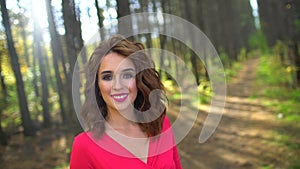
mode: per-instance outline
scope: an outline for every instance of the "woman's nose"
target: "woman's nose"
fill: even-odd
[[[120,78],[116,77],[114,77],[113,80],[113,89],[117,89],[115,90],[120,89],[121,89],[123,85],[122,86],[122,82]]]

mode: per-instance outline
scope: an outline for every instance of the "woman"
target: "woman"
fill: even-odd
[[[87,76],[87,80],[85,88],[85,101],[82,107],[81,113],[85,124],[88,130],[76,136],[74,140],[71,154],[70,165],[70,169],[114,169],[127,168],[134,169],[138,168],[153,169],[181,169],[181,165],[170,123],[166,115],[164,88],[157,71],[154,68],[154,63],[144,51],[144,46],[140,43],[136,42],[132,42],[119,35],[116,35],[101,43],[95,50],[86,67]]]

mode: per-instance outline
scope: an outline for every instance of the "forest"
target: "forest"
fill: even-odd
[[[196,83],[199,102],[193,103],[199,107],[198,116],[192,129],[178,145],[181,161],[184,168],[204,168],[208,169],[223,168],[253,168],[270,169],[281,168],[300,169],[300,48],[300,0],[132,0],[1,0],[0,56],[0,168],[14,169],[21,168],[43,168],[58,169],[69,168],[69,158],[74,136],[83,131],[75,111],[81,103],[83,90],[84,76],[76,73],[88,60],[97,44],[115,34],[120,34],[132,40],[141,42],[149,49],[160,49],[178,56],[192,73]],[[175,59],[166,54],[156,54],[153,50],[153,59],[158,69],[169,99],[168,115],[173,122],[178,115],[181,101],[190,97],[183,97],[178,83],[172,75],[185,76]],[[199,132],[204,126],[213,99],[218,93],[215,89],[216,74],[208,71],[221,62],[220,74],[225,76],[226,87],[220,92],[227,96],[219,125],[210,138],[203,143],[198,142]],[[173,73],[165,72],[161,67],[167,67]],[[185,37],[183,40],[175,37]],[[74,96],[81,99],[74,100]],[[74,83],[79,78],[80,82]]]

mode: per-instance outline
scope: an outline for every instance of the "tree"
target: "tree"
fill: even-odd
[[[5,55],[9,55],[7,54],[7,50],[4,50],[5,46],[5,43],[4,45],[3,40],[1,40],[0,43],[0,54],[2,57],[0,57],[0,86],[1,88],[0,99],[4,101],[0,102],[0,144],[3,145],[7,145],[8,143],[8,137],[6,133],[4,131],[2,127],[2,113],[5,108],[7,104],[8,96],[7,88],[5,82],[5,77],[2,72],[3,72],[2,64],[2,60],[3,56]]]
[[[22,75],[20,70],[20,66],[18,60],[18,56],[15,49],[14,44],[13,38],[12,36],[10,24],[8,12],[6,6],[6,0],[1,0],[1,6],[2,18],[3,26],[5,27],[5,31],[7,39],[7,44],[10,57],[10,61],[16,80],[18,98],[21,115],[22,125],[24,129],[24,134],[28,136],[30,136],[35,135],[36,131],[36,129],[30,117],[29,110],[27,104],[27,100],[24,89],[24,84],[22,79]]]
[[[98,20],[99,30],[101,40],[102,40],[106,37],[105,36],[103,28],[102,30],[100,29],[104,27],[103,23],[104,19],[104,17],[102,13],[103,13],[103,8],[102,10],[99,6],[98,0],[95,0],[95,8],[96,6]]]
[[[300,57],[299,53],[300,33],[300,6],[299,8],[300,3],[299,0],[285,0],[281,1],[263,0],[258,0],[258,5],[261,27],[262,30],[266,36],[269,46],[272,47],[276,44],[278,40],[283,41],[287,45],[289,49],[288,56],[289,62],[291,62],[291,66],[295,68],[293,80],[294,82],[293,87],[300,86]]]
[[[261,28],[266,36],[269,46],[273,46],[275,45],[277,40],[285,40],[285,36],[288,31],[287,25],[287,21],[285,17],[286,13],[285,12],[285,7],[283,1],[265,0],[257,0],[259,14],[260,20]]]
[[[40,26],[36,17],[38,14],[36,10],[36,9],[33,8],[34,24],[34,45],[35,57],[39,58],[38,59],[40,72],[41,74],[42,96],[42,101],[41,101],[43,109],[43,125],[44,127],[48,127],[51,126],[51,117],[49,111],[49,104],[48,100],[49,96],[48,84],[46,72],[46,66],[44,62],[45,56],[42,52],[42,40],[43,42],[42,35],[42,31]]]
[[[126,20],[127,21],[120,22],[120,20],[119,19],[118,28],[118,33],[125,36],[128,35],[132,36],[133,34],[132,20],[129,16]],[[130,11],[130,5],[129,0],[116,0],[117,2],[117,9],[118,19],[120,18],[131,14]],[[133,40],[133,38],[129,37],[129,39]]]
[[[59,101],[61,118],[63,123],[66,123],[66,114],[63,102],[63,85],[62,80],[60,76],[60,74],[58,62],[58,58],[60,57],[64,57],[63,54],[62,46],[57,32],[53,16],[51,4],[51,0],[45,0],[46,7],[49,26],[50,35],[51,39],[52,55],[54,70],[55,70],[56,84],[59,97]]]
[[[197,60],[197,56],[191,49],[190,52],[190,61],[192,65],[192,69],[195,76],[197,85],[201,84],[200,83],[200,73],[198,72],[199,68],[198,70]],[[191,7],[189,2],[191,1],[187,1],[183,3],[185,11],[186,19],[191,21],[193,20],[191,11],[190,10]],[[193,35],[192,29],[187,31],[191,32],[192,36],[189,37],[189,38],[194,46],[196,43],[196,41]],[[200,20],[196,20],[195,22],[194,20],[194,23],[198,23],[199,21]]]
[[[29,54],[28,50],[27,39],[27,33],[25,29],[26,27],[24,26],[28,24],[28,19],[23,15],[20,13],[21,20],[20,18],[19,23],[21,30],[21,34],[23,41],[24,53],[28,68],[30,65]],[[25,9],[21,7],[19,3],[20,0],[18,0],[18,4],[17,4],[20,10],[21,10]]]
[[[73,106],[72,87],[72,79],[73,72],[76,62],[77,56],[80,50],[82,49],[83,45],[83,41],[81,35],[81,24],[79,20],[79,18],[76,14],[74,0],[63,0],[62,2],[63,16],[66,33],[65,33],[67,48],[68,59],[70,67],[69,70],[67,77],[67,84],[68,108],[67,115],[69,118],[67,122],[71,130],[75,133],[80,132],[81,128],[76,117],[75,111]],[[73,86],[75,88],[74,91],[76,92],[74,97],[80,97],[79,90],[79,86],[77,85],[78,86]],[[74,72],[76,77],[78,72]],[[79,104],[81,103],[77,103],[75,104]]]

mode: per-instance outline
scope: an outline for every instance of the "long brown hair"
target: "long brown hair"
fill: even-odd
[[[105,129],[104,124],[108,114],[106,104],[102,97],[98,84],[98,70],[100,65],[101,59],[109,53],[114,52],[129,58],[133,63],[138,73],[136,75],[136,84],[138,91],[134,104],[137,113],[135,114],[138,118],[143,119],[146,123],[138,123],[142,131],[146,133],[148,137],[160,134],[162,129],[162,120],[166,113],[165,103],[166,97],[164,93],[165,90],[158,73],[154,67],[154,63],[148,55],[144,51],[145,48],[143,44],[139,42],[132,42],[120,35],[115,35],[109,39],[100,43],[99,45],[94,51],[86,66],[85,70],[87,79],[85,86],[85,101],[82,107],[81,112],[85,124],[88,130],[93,132],[95,137],[100,137],[103,133]],[[163,91],[162,95],[155,95],[151,99],[151,103],[150,105],[149,95],[152,91],[158,89]],[[149,117],[153,116],[153,114],[160,115],[154,120],[148,122]],[[159,108],[150,109],[151,105]]]

